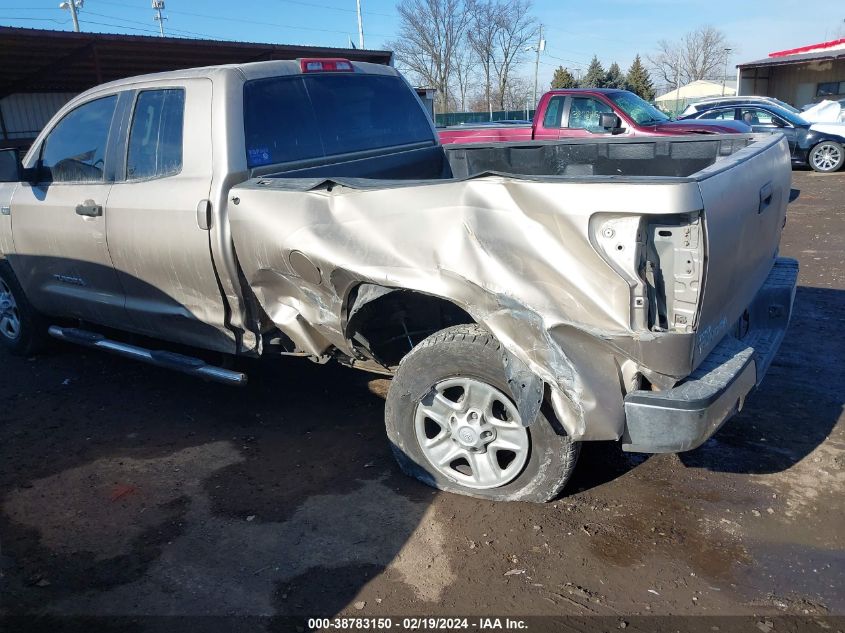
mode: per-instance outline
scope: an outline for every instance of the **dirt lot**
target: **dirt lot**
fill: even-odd
[[[547,505],[492,503],[435,492],[402,476],[392,460],[384,434],[382,408],[388,382],[337,366],[315,366],[302,359],[249,367],[251,384],[242,390],[220,387],[104,355],[67,347],[30,360],[3,356],[0,390],[0,523],[3,614],[156,615],[508,615],[758,614],[845,615],[845,335],[845,173],[829,176],[795,172],[801,198],[792,206],[781,252],[802,261],[800,283],[791,330],[763,386],[748,402],[745,410],[700,449],[680,455],[627,455],[614,444],[587,444],[564,498]]]

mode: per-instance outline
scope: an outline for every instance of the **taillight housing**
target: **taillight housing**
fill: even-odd
[[[354,68],[349,60],[341,58],[301,58],[300,63],[301,73],[326,72],[354,72]]]
[[[590,240],[597,252],[628,284],[631,290],[631,325],[635,330],[649,329],[653,331],[690,333],[696,329],[704,272],[704,238],[702,217],[696,212],[676,215],[650,214],[597,213],[590,218]]]

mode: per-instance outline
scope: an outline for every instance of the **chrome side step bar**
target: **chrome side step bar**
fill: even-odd
[[[136,360],[160,367],[174,370],[209,380],[237,386],[246,385],[248,375],[208,364],[204,361],[197,358],[162,350],[152,350],[111,340],[98,333],[76,328],[64,328],[56,326],[50,326],[48,331],[51,336],[60,340],[106,351],[131,359]]]

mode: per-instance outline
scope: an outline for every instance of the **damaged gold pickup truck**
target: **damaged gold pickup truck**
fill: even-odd
[[[22,160],[15,151],[0,152],[0,341],[12,352],[32,354],[49,336],[225,383],[243,384],[246,375],[184,353],[189,348],[242,357],[302,356],[320,363],[333,359],[357,368],[393,376],[386,406],[387,435],[403,471],[441,489],[498,500],[550,500],[561,492],[574,466],[581,441],[610,440],[633,452],[672,452],[696,448],[742,407],[748,394],[762,379],[788,327],[798,271],[796,261],[777,257],[790,194],[791,168],[787,142],[782,136],[726,135],[620,139],[609,137],[492,145],[442,146],[416,94],[393,68],[336,59],[302,59],[196,69],[127,79],[97,87],[71,100],[49,123]],[[177,344],[180,353],[126,338],[121,331]]]

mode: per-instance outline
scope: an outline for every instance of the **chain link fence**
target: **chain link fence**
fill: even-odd
[[[441,113],[435,115],[435,124],[439,127],[446,127],[454,125],[484,123],[492,121],[529,120],[533,118],[535,110],[523,110],[494,111],[491,116],[489,112],[463,112]]]

